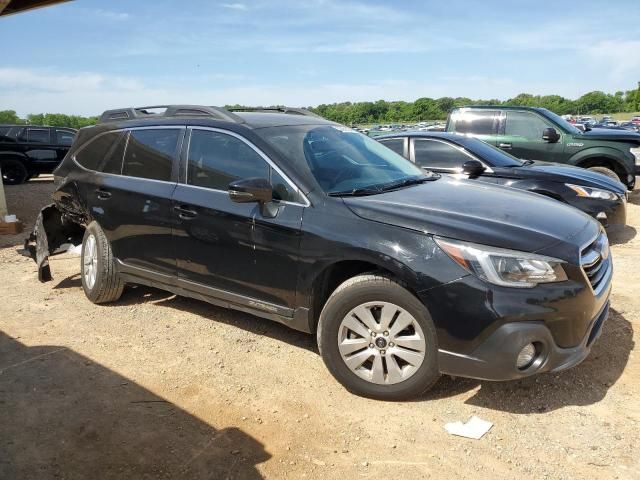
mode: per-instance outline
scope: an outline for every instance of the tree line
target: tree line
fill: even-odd
[[[638,88],[624,92],[620,91],[613,94],[597,91],[590,92],[575,100],[556,95],[534,95],[523,93],[504,101],[496,99],[474,100],[466,97],[420,98],[412,102],[379,100],[375,102],[347,102],[321,105],[311,109],[316,113],[326,118],[348,125],[357,124],[396,123],[435,120],[444,120],[452,108],[468,105],[493,105],[542,107],[561,115],[569,114],[578,115],[630,112],[640,112],[640,82],[638,82]]]
[[[452,108],[467,105],[496,105],[541,107],[546,108],[560,115],[568,114],[579,115],[630,112],[640,112],[640,81],[637,89],[625,91],[621,91],[611,94],[600,91],[592,91],[574,100],[557,95],[534,95],[523,93],[504,101],[496,99],[476,100],[464,97],[420,98],[413,102],[380,100],[373,102],[346,102],[320,105],[316,107],[309,107],[310,110],[328,119],[347,125],[385,123],[411,122],[446,119],[448,113]],[[76,129],[95,124],[99,120],[97,116],[88,117],[55,113],[31,114],[22,119],[12,110],[0,111],[0,124],[25,124],[72,127]]]

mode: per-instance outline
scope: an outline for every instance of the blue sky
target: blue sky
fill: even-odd
[[[77,0],[66,4],[0,19],[0,44],[4,45],[0,67],[0,109],[13,109],[23,114],[45,111],[94,115],[109,107],[166,103],[178,103],[310,106],[338,101],[391,100],[413,100],[420,97],[463,96],[474,98],[507,98],[522,92],[537,94],[557,93],[572,98],[595,89],[612,92],[634,88],[640,79],[640,0],[579,0],[568,2],[537,0],[453,0],[391,2],[348,0],[283,1],[201,0]]]

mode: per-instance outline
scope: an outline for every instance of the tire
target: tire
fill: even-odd
[[[318,346],[325,365],[336,379],[348,390],[358,395],[383,400],[402,400],[419,396],[431,388],[440,376],[437,360],[437,336],[431,316],[424,305],[402,285],[384,276],[373,274],[363,274],[345,281],[331,294],[320,314],[317,335]],[[423,339],[424,345],[416,346],[419,338]],[[375,337],[365,323],[374,328]],[[410,318],[411,324],[403,328]],[[385,323],[384,317],[392,319]],[[421,363],[414,360],[422,357]]]
[[[0,160],[0,168],[2,171],[2,180],[5,185],[18,185],[24,183],[28,180],[29,174],[28,170],[22,161],[12,158],[7,159]]]
[[[596,166],[588,168],[588,170],[600,173],[606,176],[621,182],[622,181],[616,173],[612,170],[606,167],[599,166]]]
[[[86,296],[92,303],[99,304],[111,302],[119,300],[124,288],[124,283],[119,276],[116,269],[111,247],[102,230],[97,222],[92,222],[85,231],[83,239],[81,255],[81,272],[82,286]]]

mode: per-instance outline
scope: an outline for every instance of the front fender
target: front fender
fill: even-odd
[[[622,169],[627,173],[631,173],[633,169],[632,166],[634,162],[630,159],[626,159],[624,152],[611,147],[591,147],[577,152],[569,158],[568,163],[579,167],[594,159],[602,158],[606,159]]]

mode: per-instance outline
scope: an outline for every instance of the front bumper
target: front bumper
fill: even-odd
[[[606,227],[617,225],[626,225],[627,211],[627,197],[626,195],[617,202],[613,203],[608,207],[595,215],[595,218],[601,222]]]
[[[579,345],[569,348],[561,348],[555,342],[548,328],[541,322],[515,322],[502,325],[475,350],[471,354],[465,355],[439,349],[439,368],[442,373],[458,376],[487,380],[514,380],[545,372],[554,372],[570,368],[582,362],[589,354],[592,346],[601,333],[602,327],[609,313],[608,301],[604,307],[592,321],[586,334]],[[516,361],[518,354],[523,347],[530,343],[535,344],[538,348],[537,357],[527,368],[521,369],[517,368]]]

